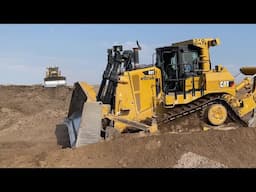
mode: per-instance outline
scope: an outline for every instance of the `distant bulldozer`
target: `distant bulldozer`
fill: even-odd
[[[44,87],[54,87],[66,85],[66,77],[62,76],[61,77],[61,72],[58,67],[48,67],[46,73],[46,77],[44,79]]]

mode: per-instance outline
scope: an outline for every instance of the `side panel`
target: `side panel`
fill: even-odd
[[[224,69],[223,71],[219,72],[211,72],[205,73],[205,94],[214,93],[227,93],[232,95],[235,96],[235,87],[234,78],[231,73]]]
[[[152,110],[153,106],[153,101],[156,94],[155,83],[155,71],[153,70],[148,70],[152,72],[152,74],[146,75],[142,72],[144,71],[137,71],[134,75],[131,71],[130,75],[132,76],[132,84],[136,102],[137,112],[139,114],[148,110]],[[134,81],[134,77],[136,77],[136,81]],[[139,87],[139,89],[136,89],[136,87]]]
[[[192,87],[192,78],[190,78],[186,79],[186,98],[184,98],[184,94],[183,93],[177,94],[176,98],[174,93],[168,93],[170,94],[164,96],[165,105],[169,105],[186,104],[191,102],[203,96],[204,95],[215,93],[226,93],[235,96],[236,94],[235,87],[234,78],[231,73],[230,73],[224,68],[222,71],[218,72],[214,71],[206,72],[202,78],[196,77],[195,78],[195,89],[200,89],[202,85],[204,88],[203,94],[200,90],[196,91],[194,96],[193,96],[191,91]]]
[[[192,92],[190,92],[186,94],[186,98],[185,99],[183,94],[177,94],[176,99],[174,94],[169,94],[164,96],[165,98],[165,105],[169,105],[169,106],[181,104],[186,104],[191,102],[201,97],[202,97],[202,95],[200,91],[196,91],[194,96],[193,97]]]
[[[186,79],[186,84],[185,91],[189,91],[192,90],[193,86],[193,78],[191,77],[190,77]],[[200,87],[200,77],[196,76],[197,77],[194,77],[194,87],[195,89],[199,89]]]
[[[147,68],[139,69],[131,71],[124,72],[123,76],[120,76],[116,91],[115,106],[115,115],[127,119],[136,121],[140,121],[144,120],[153,116],[153,107],[156,102],[156,80],[161,83],[161,77],[160,70],[155,67],[149,67]],[[122,131],[126,128],[125,125],[119,122],[116,122],[115,125],[116,128]],[[158,90],[162,90],[160,86]]]

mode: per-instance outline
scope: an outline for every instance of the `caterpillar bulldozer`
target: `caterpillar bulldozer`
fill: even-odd
[[[115,133],[131,133],[141,131],[148,133],[152,133],[167,129],[175,132],[188,131],[192,127],[205,125],[214,126],[224,126],[228,123],[233,122],[244,127],[252,127],[256,126],[255,114],[256,100],[256,92],[255,88],[256,76],[256,67],[243,67],[239,70],[246,76],[241,82],[236,84],[234,76],[224,67],[221,65],[212,66],[210,58],[209,49],[220,44],[220,38],[200,38],[174,43],[168,46],[156,48],[155,60],[154,64],[148,65],[139,64],[139,51],[141,48],[137,42],[138,47],[125,51],[121,45],[117,45],[107,51],[107,59],[108,61],[97,95],[93,87],[84,82],[75,82],[67,118],[64,121],[68,130],[71,147],[77,147],[92,143],[96,143],[103,139],[109,138]]]
[[[58,67],[48,67],[46,73],[46,75],[44,79],[44,87],[50,87],[65,86],[66,84],[66,77],[65,77],[61,75],[61,72]]]

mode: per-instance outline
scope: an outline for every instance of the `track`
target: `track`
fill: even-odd
[[[233,122],[242,126],[248,126],[246,119],[241,119],[236,111],[223,99],[221,94],[211,94],[213,95],[208,95],[196,100],[195,101],[185,105],[179,105],[171,109],[162,107],[158,108],[157,113],[157,120],[160,130],[170,131],[175,132],[181,132],[188,131],[192,128],[196,126],[196,127],[204,125],[206,122],[204,115],[205,110],[211,105],[216,104],[220,104],[224,105],[227,109],[228,113],[228,120],[225,122],[228,123]]]

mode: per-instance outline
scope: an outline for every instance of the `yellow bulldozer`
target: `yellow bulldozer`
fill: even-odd
[[[75,82],[68,114],[65,123],[68,129],[70,142],[70,147],[78,147],[82,145],[99,142],[100,140],[108,138],[117,133],[130,133],[142,131],[149,133],[154,133],[164,128],[170,131],[188,131],[192,127],[204,125],[215,126],[222,126],[228,123],[233,122],[248,127],[252,127],[256,126],[255,116],[256,98],[255,81],[256,67],[243,67],[239,70],[246,76],[242,82],[236,84],[234,76],[224,67],[221,65],[212,66],[209,54],[209,49],[220,44],[219,38],[200,38],[171,44],[170,46],[156,48],[156,52],[154,64],[148,65],[139,64],[139,51],[141,48],[137,42],[138,47],[125,51],[121,45],[117,45],[107,51],[108,61],[97,95],[93,87],[84,82]]]
[[[59,67],[48,67],[46,73],[46,75],[44,79],[44,87],[53,87],[62,86],[66,86],[67,82],[66,84],[66,77],[65,77],[61,75],[61,70],[60,72]]]

